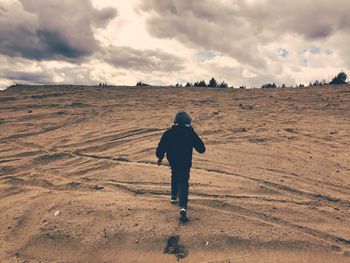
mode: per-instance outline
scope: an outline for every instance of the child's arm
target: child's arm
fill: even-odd
[[[198,153],[204,153],[206,150],[205,146],[203,142],[196,132],[193,129],[194,137],[194,141],[193,146]]]
[[[158,159],[158,160],[157,164],[160,165],[163,159],[165,154],[167,151],[167,146],[168,136],[166,131],[162,136],[160,141],[156,150],[156,155]]]

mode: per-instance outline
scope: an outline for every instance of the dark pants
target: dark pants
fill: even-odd
[[[179,206],[187,209],[188,197],[189,187],[190,169],[176,169],[172,168],[171,185],[171,193],[172,197],[179,197]]]

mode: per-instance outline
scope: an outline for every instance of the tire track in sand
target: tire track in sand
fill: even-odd
[[[262,212],[250,210],[241,206],[230,204],[222,201],[216,200],[193,200],[193,203],[199,204],[204,206],[213,208],[219,210],[228,211],[233,214],[238,215],[251,220],[257,220],[274,225],[290,229],[293,229],[304,234],[314,237],[332,244],[342,245],[350,248],[350,240],[339,236],[334,235],[318,230],[305,226],[293,223],[290,222],[281,218],[272,216]]]

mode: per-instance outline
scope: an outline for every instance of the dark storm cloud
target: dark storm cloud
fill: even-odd
[[[247,30],[249,30],[249,26],[243,18],[237,15],[238,6],[225,4],[219,1],[210,1],[206,0],[200,1],[189,1],[185,0],[173,1],[169,0],[159,1],[148,0],[143,2],[140,9],[151,13],[147,21],[147,28],[151,35],[160,38],[174,38],[194,48],[202,48],[205,50],[213,50],[228,54],[240,60],[244,60],[253,65],[258,66],[263,66],[265,61],[253,55],[259,51],[250,42],[255,42],[255,38],[253,34],[247,34]]]
[[[15,83],[21,84],[22,83],[27,83],[31,84],[33,83],[48,84],[53,83],[53,77],[52,75],[47,73],[48,72],[30,72],[13,70],[9,69],[10,70],[3,71],[1,72],[0,77],[4,78],[5,79],[13,81]]]
[[[338,33],[349,34],[350,22],[350,1],[346,0],[333,1],[329,0],[298,0],[294,1],[274,0],[255,1],[227,0],[164,0],[160,1],[154,0],[146,0],[141,3],[139,9],[149,14],[147,21],[147,30],[154,36],[160,38],[173,38],[193,47],[222,52],[253,66],[264,66],[264,58],[259,56],[259,46],[280,40],[283,35],[290,34],[300,36],[306,40],[318,40],[330,37]]]
[[[168,72],[177,71],[183,69],[183,64],[182,59],[174,55],[158,50],[138,50],[128,47],[108,47],[110,48],[105,48],[101,54],[102,59],[115,67],[140,71],[147,73],[155,71]]]
[[[95,9],[89,0],[77,0],[73,1],[67,0],[47,0],[43,1],[33,0],[21,0],[18,2],[15,1],[11,4],[6,5],[0,3],[0,53],[9,56],[22,57],[37,60],[63,60],[76,61],[91,55],[100,49],[99,42],[95,39],[93,29],[96,27],[104,27],[113,18],[118,14],[114,8],[107,8],[99,10]]]
[[[299,0],[293,1],[271,0],[267,0],[258,4],[252,5],[245,5],[242,9],[249,20],[249,23],[259,31],[263,33],[270,32],[277,34],[291,33],[299,35],[303,37],[307,40],[314,40],[327,38],[337,33],[342,32],[349,33],[350,22],[349,24],[350,15],[348,11],[350,7],[350,2],[346,0],[330,1],[332,0],[320,0],[316,1],[312,0]]]

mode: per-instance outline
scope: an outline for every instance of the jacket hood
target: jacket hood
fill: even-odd
[[[191,117],[190,116],[187,112],[183,111],[179,111],[175,116],[174,122],[175,124],[184,125],[190,125],[192,121]]]

